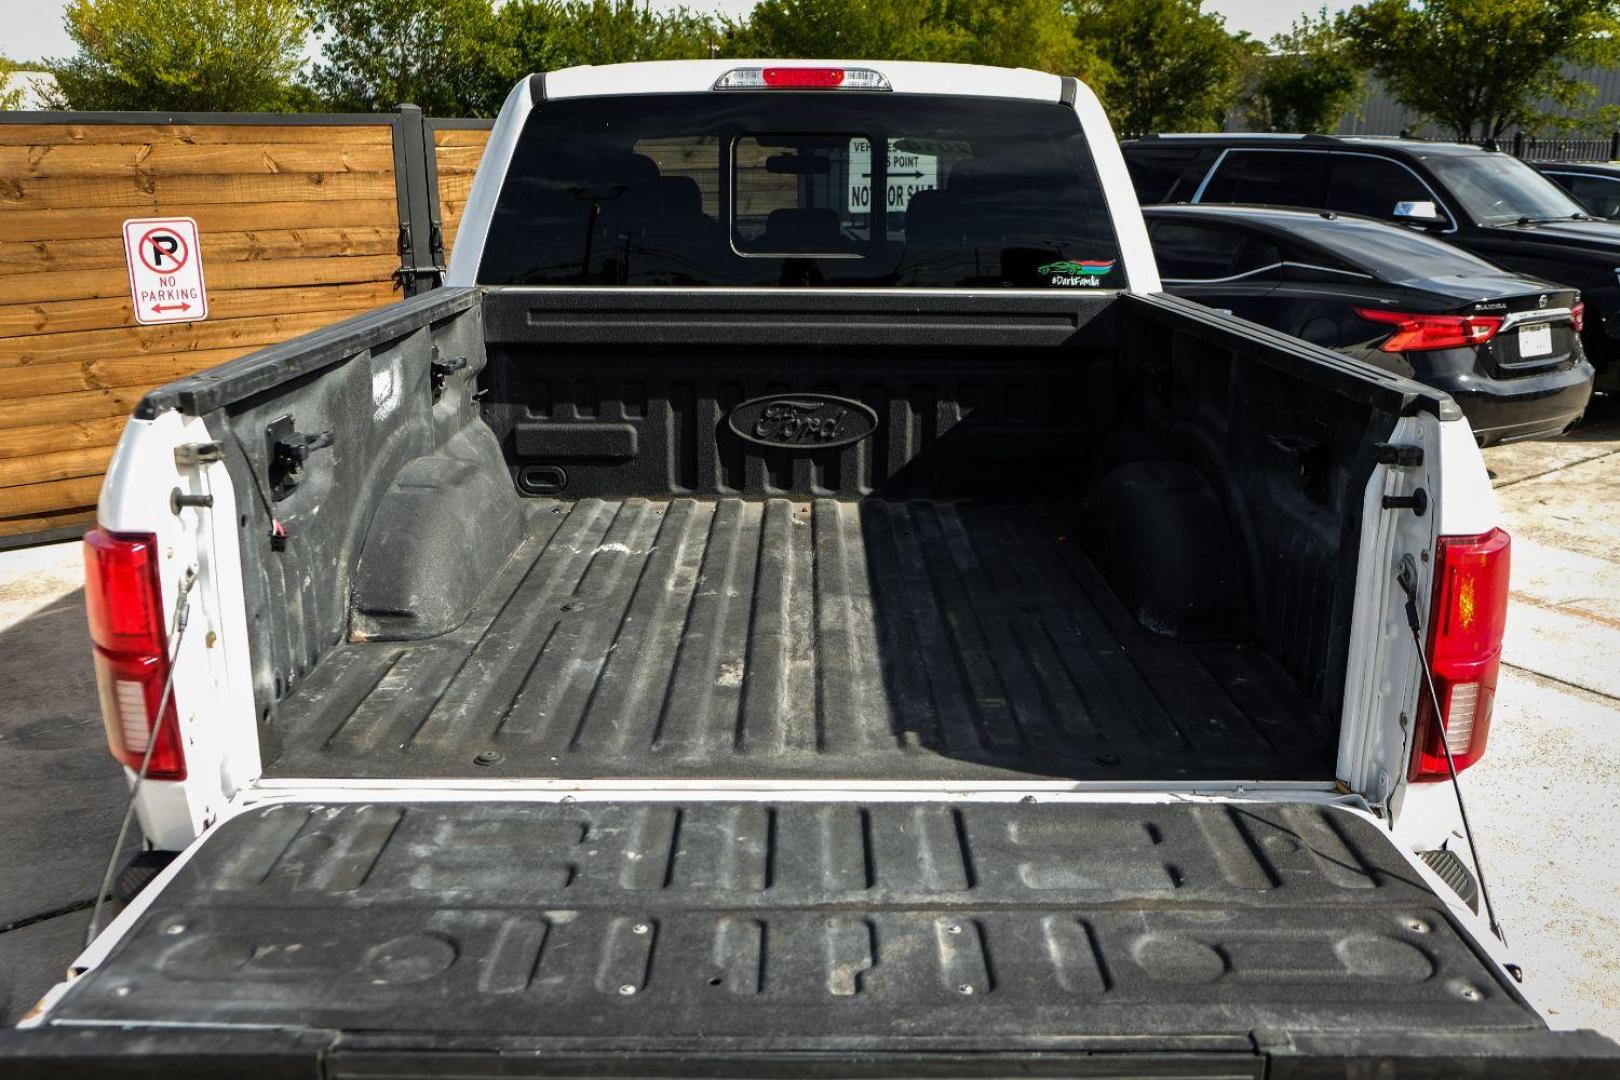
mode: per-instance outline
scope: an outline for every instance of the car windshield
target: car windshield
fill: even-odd
[[[1101,182],[1074,110],[1057,103],[903,95],[733,92],[606,97],[545,102],[527,121],[494,213],[479,279],[484,284],[550,285],[1027,287],[1056,289],[1123,287],[1126,279]]]
[[[1290,231],[1350,265],[1383,280],[1396,281],[1418,278],[1502,273],[1495,265],[1450,244],[1403,227],[1349,217],[1313,218],[1292,223]]]
[[[1425,163],[1440,179],[1478,225],[1494,225],[1568,219],[1585,215],[1585,210],[1557,185],[1516,158],[1500,154],[1471,154],[1462,156],[1439,155],[1428,158]]]

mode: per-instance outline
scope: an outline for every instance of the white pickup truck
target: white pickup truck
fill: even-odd
[[[1450,777],[1485,750],[1506,607],[1508,552],[1479,452],[1452,401],[1421,385],[1162,293],[1136,199],[1104,111],[1078,81],[1030,71],[908,63],[704,61],[569,69],[524,80],[504,104],[467,205],[445,287],[182,380],[147,396],[122,437],[87,545],[87,597],[110,743],[131,773],[140,825],[153,851],[176,853],[0,1048],[5,1076],[346,1077],[1614,1076],[1616,1047],[1592,1033],[1551,1031],[1478,915]]]

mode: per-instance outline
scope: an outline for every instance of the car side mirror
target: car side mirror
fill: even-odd
[[[1416,200],[1414,201],[1400,201],[1395,204],[1392,216],[1401,223],[1423,226],[1443,226],[1447,221],[1439,211],[1435,203],[1430,200]]]

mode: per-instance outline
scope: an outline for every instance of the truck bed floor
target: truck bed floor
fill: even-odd
[[[1151,635],[1132,620],[1081,552],[1071,503],[587,500],[534,505],[528,538],[459,630],[424,642],[343,643],[292,690],[273,723],[283,750],[267,771],[273,776],[412,777],[665,777],[906,779],[1330,779],[1334,731],[1281,668],[1261,652],[1238,645],[1187,645]]]

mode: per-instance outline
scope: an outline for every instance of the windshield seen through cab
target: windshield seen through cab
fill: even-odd
[[[1478,225],[1500,225],[1526,221],[1564,220],[1586,215],[1583,208],[1555,184],[1519,160],[1504,154],[1461,155],[1429,157],[1425,164],[1437,175],[1468,214]]]

